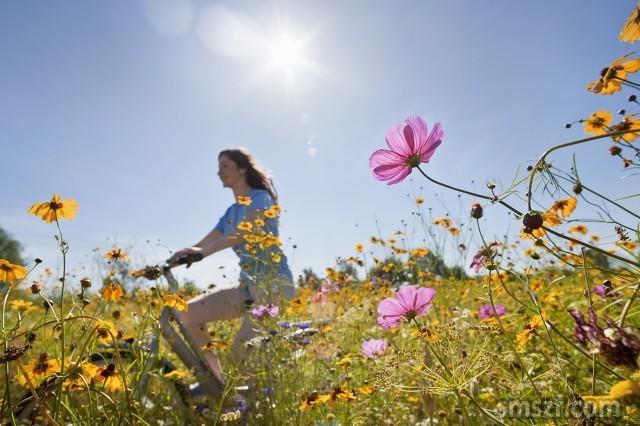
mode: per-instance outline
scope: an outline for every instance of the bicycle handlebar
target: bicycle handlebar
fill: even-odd
[[[176,266],[186,264],[188,268],[192,263],[198,262],[202,260],[204,256],[198,252],[194,252],[196,253],[191,253],[180,256],[173,262],[166,262],[165,265]]]
[[[160,277],[160,275],[165,275],[169,280],[170,271],[173,267],[186,264],[188,268],[193,263],[201,261],[204,256],[200,253],[191,253],[180,256],[174,260],[169,259],[157,266],[147,266],[144,268],[130,273],[134,277],[143,277],[149,280],[154,280]]]

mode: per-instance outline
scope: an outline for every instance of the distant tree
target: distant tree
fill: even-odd
[[[390,256],[368,271],[368,276],[371,277],[375,276],[395,282],[403,282],[418,283],[419,272],[430,272],[435,275],[444,278],[466,279],[467,277],[463,267],[457,266],[448,266],[439,255],[429,252],[426,256],[420,257],[412,257],[413,265],[408,268],[404,266],[404,262],[394,256]]]
[[[22,250],[22,245],[18,241],[13,239],[4,229],[0,228],[0,258],[7,260],[15,264],[25,265],[21,254]]]
[[[347,260],[342,258],[338,258],[336,264],[336,271],[344,275],[350,276],[354,280],[358,281],[358,272],[356,268],[353,264],[348,262]]]
[[[304,268],[301,274],[298,278],[298,285],[301,287],[309,287],[314,288],[319,285],[320,279],[316,273],[314,272],[312,268]]]

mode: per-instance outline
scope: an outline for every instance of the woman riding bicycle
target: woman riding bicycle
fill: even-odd
[[[265,303],[274,303],[279,295],[290,298],[294,295],[293,278],[285,256],[282,252],[278,235],[278,218],[279,208],[276,195],[268,175],[258,167],[252,155],[246,149],[236,148],[220,151],[218,158],[218,175],[224,187],[230,187],[237,201],[228,208],[213,230],[194,246],[187,247],[174,253],[169,262],[174,262],[185,255],[199,253],[204,257],[231,247],[240,259],[240,282],[238,287],[219,290],[198,296],[189,301],[187,311],[178,313],[178,320],[183,323],[187,331],[198,345],[203,346],[209,342],[209,336],[203,330],[206,323],[210,321],[231,319],[243,316],[244,320],[235,338],[232,349],[236,355],[243,355],[245,342],[255,336],[254,324],[249,315],[249,308],[254,302]],[[215,375],[222,383],[223,375],[218,358],[208,350],[205,355]]]

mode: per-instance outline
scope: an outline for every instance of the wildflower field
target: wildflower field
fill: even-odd
[[[640,211],[629,206],[637,205],[640,150],[636,144],[640,130],[634,74],[640,70],[640,59],[630,54],[614,60],[586,88],[595,94],[623,96],[617,120],[610,111],[585,112],[585,118],[564,125],[577,138],[548,147],[534,162],[517,171],[509,184],[488,181],[482,191],[471,191],[430,175],[427,165],[446,138],[444,126],[413,116],[391,127],[386,136],[387,147],[371,154],[368,161],[374,178],[395,185],[409,177],[458,193],[469,200],[462,215],[436,214],[421,195],[412,200],[415,223],[389,235],[372,234],[369,241],[353,241],[354,249],[320,274],[305,270],[292,299],[258,300],[246,310],[258,334],[248,342],[245,359],[230,351],[239,320],[209,323],[210,341],[199,349],[220,356],[225,374],[225,389],[216,398],[196,391],[197,378],[164,341],[160,328],[161,312],[169,312],[169,324],[196,294],[220,289],[183,285],[174,293],[160,266],[135,260],[129,248],[113,247],[94,253],[101,277],[72,277],[66,269],[69,244],[64,231],[83,210],[69,193],[24,207],[26,216],[49,223],[62,259],[62,270],[55,270],[39,259],[27,265],[0,258],[0,279],[2,300],[0,422],[4,424],[89,425],[134,424],[138,425],[229,424],[284,425],[597,425],[640,424]],[[627,197],[612,197],[576,163],[564,170],[553,163],[554,152],[579,150],[582,144],[600,144],[604,155],[619,157],[619,172],[627,174]],[[242,222],[237,231],[255,254],[281,244],[278,238],[263,231],[264,220],[277,217],[282,212],[276,205],[253,223]],[[489,208],[506,210],[520,231],[496,241],[485,236]],[[640,39],[640,5],[623,25],[619,41],[632,43]],[[259,261],[279,264],[280,256],[266,256]],[[256,284],[267,292],[272,283],[267,278]],[[413,245],[417,233],[424,244]]]

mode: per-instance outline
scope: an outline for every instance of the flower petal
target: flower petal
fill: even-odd
[[[415,311],[418,316],[426,314],[431,308],[432,302],[436,295],[436,290],[430,287],[421,287],[417,289],[416,296],[416,300]]]
[[[424,145],[419,148],[421,149],[418,153],[421,157],[421,162],[428,162],[435,150],[442,142],[443,135],[443,131],[440,123],[436,122],[431,132]]]
[[[377,309],[377,314],[384,316],[401,316],[405,314],[407,310],[396,298],[390,297],[380,302]]]
[[[413,154],[412,147],[413,149],[413,145],[409,146],[407,141],[405,140],[404,129],[407,125],[407,124],[403,122],[395,125],[390,128],[387,132],[385,139],[387,144],[392,151],[407,159]]]
[[[391,185],[400,182],[406,178],[411,172],[411,168],[407,166],[403,166],[403,167],[399,174],[393,178],[388,182],[387,181],[387,185]]]
[[[401,306],[405,309],[404,313],[408,312],[408,311],[413,309],[416,305],[416,298],[417,294],[416,289],[412,286],[407,285],[403,286],[397,291],[396,296]]]
[[[397,165],[404,165],[406,161],[405,158],[392,151],[384,149],[380,149],[371,154],[369,160],[369,164],[370,168],[375,168],[380,166]]]
[[[422,118],[418,116],[412,116],[404,120],[412,130],[414,138],[414,147],[413,152],[420,154],[425,150],[424,146],[428,138],[428,126]]]

